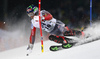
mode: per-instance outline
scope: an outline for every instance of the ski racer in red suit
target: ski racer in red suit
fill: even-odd
[[[41,16],[40,14],[41,18],[41,22],[42,30],[46,31],[46,32],[50,33],[49,40],[59,43],[63,44],[64,42],[67,46],[68,42],[67,40],[71,40],[70,39],[63,36],[74,36],[79,35],[77,36],[81,35],[85,35],[84,34],[82,31],[72,30],[67,27],[64,23],[54,18],[53,17],[49,12],[45,10],[41,10]],[[38,9],[39,8],[33,5],[29,5],[31,6],[27,7],[27,13],[30,18],[31,16],[32,21],[31,19],[31,31],[30,40],[30,44],[28,46],[27,50],[31,49],[32,51],[33,45],[35,40],[36,28],[39,28],[39,20],[35,20],[34,17],[39,15],[38,12],[39,14]]]

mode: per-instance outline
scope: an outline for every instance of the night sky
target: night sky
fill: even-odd
[[[15,9],[20,9],[20,10],[16,10],[17,11],[25,12],[28,5],[29,6],[30,4],[34,4],[35,5],[38,6],[38,0],[2,0],[0,2],[1,5],[0,5],[0,20],[3,20],[3,18],[4,16],[3,15],[4,15],[4,10],[6,9],[4,8],[5,6],[4,6],[6,2],[7,10],[6,11],[7,14],[11,14],[12,11],[14,11]],[[46,8],[47,10],[53,8],[59,7],[60,0],[53,0],[52,2],[51,0],[43,0],[41,1],[42,2],[41,5],[42,5],[42,8]],[[57,2],[57,3],[56,3]],[[55,3],[56,3],[56,4]]]
[[[2,21],[4,19],[4,15],[6,13],[8,15],[11,14],[11,12],[15,10],[15,12],[19,12],[19,13],[25,13],[26,9],[30,4],[34,4],[35,5],[38,6],[38,0],[0,0],[0,19]],[[60,7],[61,2],[63,2],[67,0],[42,0],[42,3],[41,4],[42,6],[41,7],[42,7],[42,9],[46,9],[46,10],[53,9]],[[77,1],[83,2],[83,4],[86,3],[85,1],[87,1],[87,0],[70,0],[73,1],[73,3]],[[7,6],[7,8],[5,13],[5,4]],[[94,0],[94,1],[98,2],[99,0]],[[68,1],[68,0],[67,1]],[[88,1],[89,1],[89,0]],[[95,3],[95,2],[94,2]]]

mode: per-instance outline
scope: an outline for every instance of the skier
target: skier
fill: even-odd
[[[64,23],[54,18],[53,17],[49,12],[45,10],[41,10],[41,22],[42,30],[46,31],[46,32],[50,33],[49,40],[59,43],[63,44],[67,44],[65,45],[69,44],[68,41],[68,40],[72,40],[63,36],[77,36],[81,35],[84,36],[84,33],[82,31],[72,30],[67,27]],[[32,50],[33,49],[33,45],[35,40],[35,36],[36,28],[39,28],[39,21],[34,19],[34,17],[39,15],[39,11],[38,13],[39,10],[37,9],[39,8],[34,5],[29,5],[31,6],[27,7],[27,13],[30,18],[31,16],[32,21],[31,19],[31,31],[30,40],[30,44],[28,46],[27,50]],[[63,47],[66,48],[68,47]]]

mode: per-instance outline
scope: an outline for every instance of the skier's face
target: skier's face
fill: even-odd
[[[38,15],[38,12],[35,13],[35,15],[32,11],[31,13],[27,13],[29,14],[27,15],[33,19],[33,17]]]
[[[32,12],[27,15],[30,17],[34,16],[34,13]]]

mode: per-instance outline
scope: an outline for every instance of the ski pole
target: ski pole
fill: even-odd
[[[43,40],[42,32],[41,23],[41,18],[40,14],[42,13],[40,13],[41,7],[41,0],[39,0],[39,21],[40,29],[41,41],[41,52],[44,52]]]

